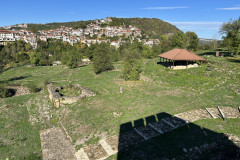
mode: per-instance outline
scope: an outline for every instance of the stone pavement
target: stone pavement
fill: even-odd
[[[75,150],[69,139],[68,139],[63,131],[58,127],[57,128],[53,128],[45,130],[40,131],[41,144],[42,150],[43,160],[76,160],[75,154]]]
[[[142,126],[133,128],[132,130],[122,134],[102,139],[96,144],[86,145],[74,154],[74,149],[70,143],[70,141],[62,140],[63,138],[59,138],[59,134],[61,136],[59,129],[50,129],[46,131],[41,133],[41,137],[43,153],[43,159],[46,160],[52,157],[55,157],[55,159],[61,159],[63,153],[67,155],[68,159],[72,159],[76,158],[78,160],[101,160],[105,159],[110,156],[115,154],[119,151],[131,145],[140,143],[151,138],[167,133],[175,129],[185,125],[190,122],[193,122],[202,119],[207,119],[212,118],[211,113],[215,119],[221,116],[217,108],[208,108],[208,111],[203,109],[194,110],[178,114],[174,116],[161,119],[155,122],[150,123],[146,126]],[[236,108],[226,107],[222,107],[221,110],[226,117],[227,118],[240,118],[240,111]],[[53,143],[52,147],[55,146],[59,149],[49,147]],[[51,131],[55,132],[57,133],[50,134]],[[56,144],[58,143],[61,145],[57,146]],[[67,144],[63,144],[63,142]]]

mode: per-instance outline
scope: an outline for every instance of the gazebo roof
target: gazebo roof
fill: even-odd
[[[171,50],[162,54],[158,55],[160,57],[171,60],[178,61],[205,61],[205,59],[195,54],[190,52],[185,49],[175,49]]]

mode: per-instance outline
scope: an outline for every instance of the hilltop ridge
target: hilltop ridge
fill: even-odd
[[[135,26],[142,30],[143,32],[144,33],[150,36],[150,38],[158,38],[162,35],[171,35],[176,33],[180,30],[175,26],[169,23],[159,19],[155,18],[122,18],[110,17],[113,21],[105,25],[114,26],[118,26],[127,25],[125,26],[131,25]],[[47,30],[54,29],[58,28],[62,26],[68,27],[79,28],[84,28],[89,24],[94,23],[99,20],[85,20],[87,21],[83,21],[63,22],[57,22],[42,24],[37,24],[29,23],[27,28],[30,30],[34,29],[39,30]],[[15,29],[21,29],[21,27],[15,27]]]

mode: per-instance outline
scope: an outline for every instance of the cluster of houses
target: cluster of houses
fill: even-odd
[[[28,28],[28,24],[24,23],[23,24],[19,24],[2,27],[5,29],[18,28]]]
[[[155,44],[161,43],[158,39],[142,40],[139,38],[142,37],[142,32],[139,28],[129,25],[127,28],[124,24],[121,26],[109,26],[108,24],[113,21],[110,17],[105,19],[95,20],[95,22],[87,25],[86,28],[73,29],[72,27],[65,27],[63,26],[59,28],[46,31],[47,30],[41,30],[36,34],[26,29],[16,30],[0,30],[0,44],[5,44],[9,41],[23,40],[26,42],[31,44],[34,48],[37,47],[37,39],[41,40],[46,41],[51,38],[55,39],[59,39],[63,41],[68,42],[72,45],[79,42],[89,45],[96,43],[109,42],[113,46],[117,48],[126,41],[122,40],[127,37],[132,41],[136,39],[151,47]],[[117,37],[121,37],[116,41],[110,41],[109,37]]]

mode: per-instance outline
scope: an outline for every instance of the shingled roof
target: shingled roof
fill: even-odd
[[[162,54],[158,55],[159,57],[171,60],[178,61],[205,61],[205,59],[195,54],[190,52],[185,49],[175,49],[171,50]]]

